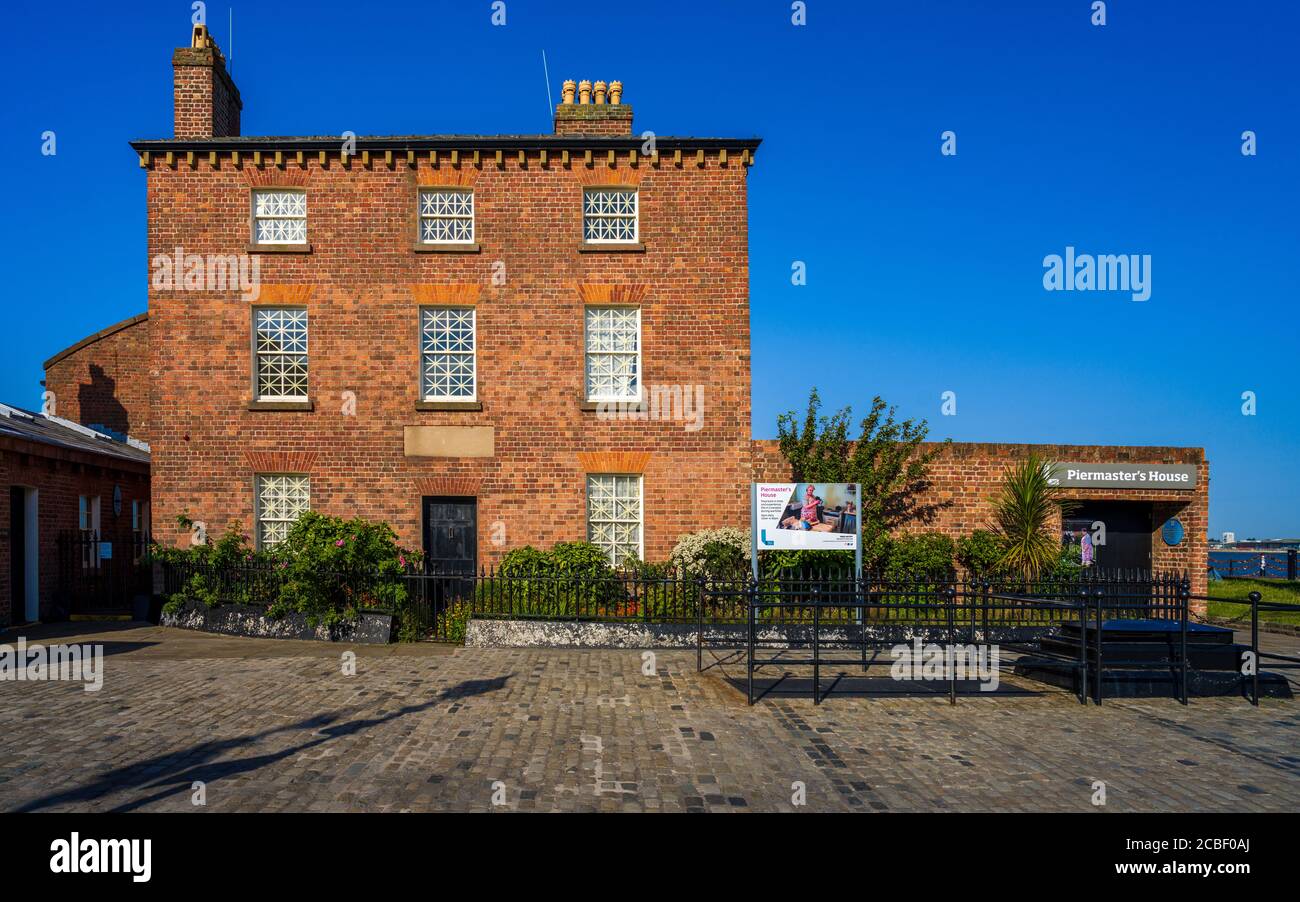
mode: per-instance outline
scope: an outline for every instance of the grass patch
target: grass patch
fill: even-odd
[[[1264,601],[1294,604],[1300,604],[1300,582],[1295,581],[1235,578],[1212,581],[1208,584],[1208,596],[1212,599],[1208,604],[1208,616],[1239,622],[1248,627],[1250,622],[1249,592],[1259,591]],[[1260,611],[1260,622],[1267,622],[1300,625],[1300,611]]]

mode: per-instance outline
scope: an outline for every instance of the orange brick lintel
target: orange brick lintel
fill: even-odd
[[[415,302],[421,304],[463,304],[472,305],[476,303],[480,295],[480,286],[476,284],[412,284],[411,289],[412,298]]]
[[[475,497],[480,494],[481,486],[481,481],[478,477],[468,476],[455,477],[451,476],[435,476],[416,479],[416,488],[421,496],[452,496]]]
[[[611,284],[603,283],[574,283],[574,291],[585,304],[617,303],[622,304],[639,304],[649,295],[650,285],[643,283]]]
[[[245,463],[252,471],[260,473],[297,473],[310,474],[317,456],[316,452],[251,451],[245,451],[244,456]]]
[[[644,473],[650,460],[650,451],[599,451],[597,452],[579,452],[577,456],[582,470],[587,473],[616,473],[639,474]]]

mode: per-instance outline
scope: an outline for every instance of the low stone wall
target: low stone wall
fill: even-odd
[[[162,613],[161,625],[209,632],[247,637],[349,642],[367,644],[386,644],[391,641],[393,618],[389,615],[364,612],[357,621],[338,625],[332,629],[322,624],[312,627],[304,614],[292,613],[278,619],[268,618],[262,608],[248,605],[227,605],[211,608],[196,602],[188,602],[175,614]]]
[[[472,619],[467,626],[465,646],[486,648],[529,647],[620,648],[634,649],[657,648],[693,648],[698,643],[695,624],[664,624],[531,620]],[[868,636],[874,641],[890,643],[908,643],[919,637],[922,642],[943,642],[947,636],[947,629],[901,625],[868,626]],[[997,643],[1023,642],[1046,636],[1053,628],[1046,625],[991,628],[987,636],[979,635],[977,641]],[[737,648],[746,644],[746,630],[743,623],[705,626],[705,641],[711,645],[733,643]],[[810,644],[813,632],[810,627],[765,627],[756,631],[756,639]],[[825,643],[858,641],[860,634],[857,629],[836,629],[822,628],[821,641]],[[958,642],[970,641],[969,633],[958,632]]]

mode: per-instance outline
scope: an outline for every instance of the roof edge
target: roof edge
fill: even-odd
[[[148,319],[149,315],[147,311],[122,321],[84,338],[47,359],[43,365],[43,370],[47,371],[53,366],[72,354],[96,342]]]
[[[647,140],[637,136],[558,135],[544,134],[513,136],[506,135],[388,136],[359,136],[355,138],[356,150],[426,150],[478,148],[527,150],[557,148],[637,149]],[[340,148],[343,138],[331,136],[296,137],[271,137],[241,136],[192,139],[139,139],[130,142],[130,146],[138,152],[162,150],[206,152],[211,151],[248,150],[260,146],[288,150],[324,150]],[[763,140],[757,137],[741,138],[655,136],[656,146],[672,150],[688,148],[756,150]]]

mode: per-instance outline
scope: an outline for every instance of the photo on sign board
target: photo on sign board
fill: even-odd
[[[859,502],[857,484],[829,483],[766,483],[755,485],[754,503],[760,548],[778,549],[797,548],[856,549],[857,545]]]

